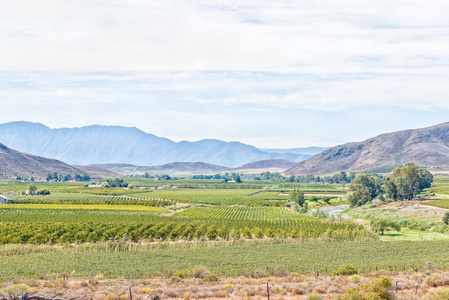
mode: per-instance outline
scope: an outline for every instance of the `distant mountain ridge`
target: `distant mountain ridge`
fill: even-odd
[[[107,164],[96,164],[85,167],[96,167],[126,174],[142,174],[145,172],[155,173],[180,174],[198,174],[217,173],[229,171],[235,171],[255,169],[261,170],[264,169],[268,170],[275,169],[283,169],[285,170],[295,165],[297,163],[279,159],[272,160],[266,160],[249,163],[236,168],[232,168],[216,165],[200,162],[175,162],[157,166],[138,166],[126,164],[115,164],[111,163]],[[80,165],[75,167],[81,167]]]
[[[283,159],[298,162],[311,157],[309,154],[266,152],[249,145],[238,142],[228,142],[212,139],[207,139],[194,142],[183,141],[179,143],[144,132],[134,127],[108,126],[94,125],[76,128],[66,128],[52,129],[39,123],[21,121],[0,124],[0,142],[19,151],[56,159],[75,165],[85,165],[109,163],[114,163],[140,165],[160,165],[173,162],[202,162],[234,168],[250,162],[273,159]]]
[[[301,148],[281,149],[275,149],[263,148],[259,148],[260,150],[271,153],[282,153],[301,154],[305,154],[313,156],[322,152],[328,149],[327,147],[307,147],[305,148]]]
[[[326,174],[341,171],[368,171],[389,168],[399,166],[407,162],[412,162],[419,166],[435,168],[449,168],[449,122],[437,125],[419,129],[399,131],[380,135],[361,142],[353,142],[331,148],[313,157],[298,164],[286,172],[286,175]]]
[[[241,166],[236,169],[268,169],[273,168],[288,169],[297,164],[294,162],[289,161],[280,159],[275,159],[271,160],[266,160],[255,162],[249,163]]]
[[[156,171],[181,173],[206,173],[219,172],[228,171],[232,169],[226,167],[200,162],[173,162],[175,163],[170,163],[159,166],[156,167]]]

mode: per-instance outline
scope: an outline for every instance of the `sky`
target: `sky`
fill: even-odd
[[[52,128],[84,126],[94,124],[128,126],[177,141],[210,138],[242,142],[264,148],[291,148],[313,146],[330,146],[352,141],[360,141],[385,132],[428,126],[449,121],[449,1],[333,0],[226,1],[186,0],[119,0],[35,1],[16,0],[0,2],[0,123],[23,120],[42,123]]]

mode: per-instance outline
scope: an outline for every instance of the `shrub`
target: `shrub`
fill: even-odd
[[[178,278],[184,279],[186,276],[186,272],[184,271],[177,271],[173,273],[173,276],[180,277]]]
[[[286,267],[282,265],[277,265],[273,270],[273,274],[278,277],[285,277],[289,275],[290,273],[290,272]]]
[[[318,294],[316,293],[312,293],[314,294],[310,294],[307,299],[310,300],[322,300],[323,298]]]
[[[346,294],[340,296],[340,295],[335,298],[337,300],[363,300],[364,298],[356,288],[352,288],[354,289],[350,289],[346,290]]]
[[[305,290],[299,287],[294,287],[292,290],[293,293],[297,295],[302,295],[306,293]]]
[[[187,270],[186,271],[187,277],[202,278],[204,278],[209,272],[206,267],[202,266],[195,266],[191,267]]]
[[[335,276],[342,275],[353,275],[358,273],[358,271],[356,267],[354,265],[350,264],[345,264],[338,269],[333,271],[333,275]]]
[[[360,281],[360,276],[356,274],[353,275],[348,278],[348,280],[354,283],[359,283]]]
[[[30,287],[28,285],[22,284],[16,284],[9,287],[3,289],[2,288],[3,292],[11,294],[22,294],[30,291]]]
[[[444,216],[443,216],[442,220],[444,224],[449,225],[449,212],[445,212]]]
[[[204,276],[204,281],[209,282],[217,282],[219,278],[218,277],[216,274],[212,273],[209,273]]]
[[[386,300],[395,299],[394,295],[392,295],[390,291],[392,286],[392,279],[388,277],[382,275],[378,277],[373,279],[370,283],[363,285],[362,286],[362,291],[366,294],[365,298],[368,299],[379,299]]]
[[[249,273],[249,277],[254,278],[258,278],[269,277],[270,275],[269,273],[264,270],[258,269],[254,270],[251,270]]]
[[[434,295],[433,295],[432,299],[435,300],[449,300],[449,289],[446,289],[438,292]]]
[[[154,290],[150,288],[141,287],[140,289],[139,287],[139,293],[142,294],[149,294]]]
[[[158,276],[162,278],[167,278],[167,279],[172,277],[174,273],[175,272],[167,269],[163,269],[158,272],[157,273]]]

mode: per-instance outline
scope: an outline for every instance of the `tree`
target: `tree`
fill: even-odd
[[[372,175],[366,174],[357,174],[355,178],[350,182],[352,183],[348,186],[353,193],[349,195],[348,199],[349,199],[351,207],[363,205],[367,202],[382,194],[383,191],[382,186],[382,180],[378,177]]]
[[[387,177],[385,183],[385,188],[386,196],[389,198],[395,200],[393,201],[397,201],[398,197],[398,193],[396,184],[395,183],[393,178],[389,177]]]
[[[443,216],[442,220],[444,224],[449,225],[449,212],[445,212],[444,216]]]
[[[37,193],[37,188],[35,184],[31,184],[29,187],[29,194],[32,195],[36,195]]]
[[[413,163],[406,163],[403,167],[394,169],[390,176],[386,180],[386,193],[388,198],[395,200],[411,200],[415,198],[423,189],[431,187],[433,180],[433,175],[426,170],[420,169]]]
[[[296,189],[294,189],[289,193],[290,195],[289,200],[296,203],[300,206],[302,207],[304,205],[305,199],[304,193],[300,190]]]
[[[242,183],[242,181],[239,175],[237,175],[239,174],[235,175],[233,179],[234,179],[234,181],[238,183]]]
[[[371,226],[374,231],[379,232],[383,235],[385,230],[391,229],[392,230],[400,231],[400,226],[395,222],[390,220],[380,219],[375,219],[371,220]]]
[[[50,195],[50,191],[47,189],[42,189],[44,190],[39,190],[37,191],[37,195]]]

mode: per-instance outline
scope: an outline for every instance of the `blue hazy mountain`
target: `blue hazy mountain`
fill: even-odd
[[[301,148],[281,149],[272,149],[260,148],[260,150],[271,153],[281,153],[300,154],[305,154],[313,156],[322,152],[328,149],[329,148],[321,147],[307,147],[305,148]]]
[[[21,121],[0,124],[0,143],[19,151],[32,154],[60,160],[70,164],[81,165],[111,163],[124,163],[138,165],[159,165],[174,162],[202,162],[230,167],[235,167],[252,162],[273,159],[282,159],[295,162],[300,162],[313,156],[295,151],[291,153],[281,149],[277,152],[269,151],[264,151],[252,146],[238,142],[227,142],[214,139],[208,139],[192,142],[185,141],[176,142],[144,132],[134,127],[94,125],[76,128],[65,128],[51,129],[43,124]]]

